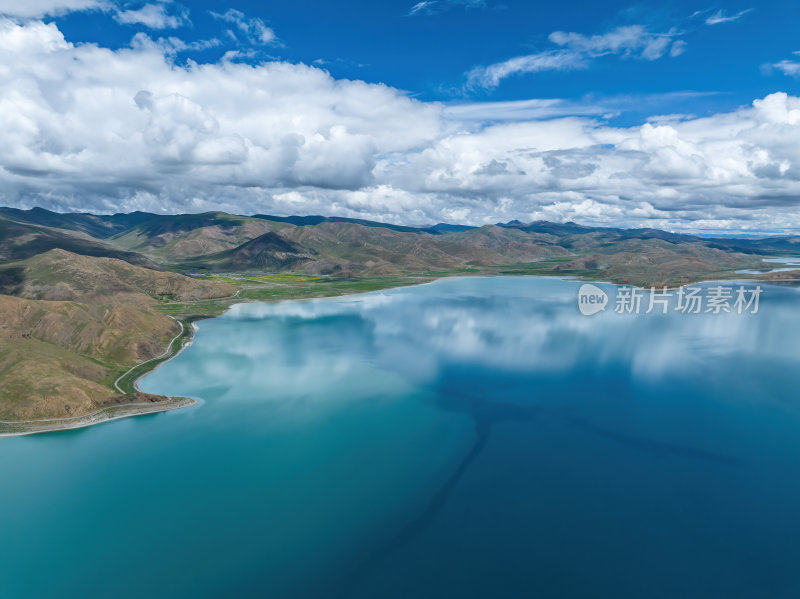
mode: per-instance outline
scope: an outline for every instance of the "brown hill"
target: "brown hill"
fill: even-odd
[[[744,255],[707,247],[698,243],[674,243],[659,239],[625,240],[609,245],[593,247],[594,251],[554,267],[555,272],[572,271],[585,272],[615,283],[645,286],[675,286],[715,277],[719,274],[731,274],[737,269],[757,265],[761,260]]]
[[[114,394],[110,387],[119,370],[159,355],[170,339],[179,332],[179,326],[173,320],[151,308],[139,305],[89,305],[73,302],[38,301],[0,295],[0,373],[0,420],[18,420],[65,417],[88,413],[105,405]]]
[[[67,231],[30,224],[15,222],[0,216],[0,263],[5,263],[23,260],[55,248],[61,249],[85,256],[112,257],[137,265],[157,270],[161,268],[143,255],[118,248],[96,239],[80,231]]]
[[[176,217],[171,221],[166,217],[156,221],[143,223],[130,230],[118,235],[110,241],[119,247],[141,253],[160,263],[175,263],[201,256],[209,255],[233,249],[268,232],[289,226],[260,219],[227,215],[220,213],[208,213],[191,218],[187,215]]]
[[[117,259],[81,256],[61,249],[54,249],[23,261],[0,268],[0,293],[7,293],[31,299],[59,301],[78,301],[88,303],[153,303],[153,299],[187,301],[225,297],[235,294],[235,287],[226,284],[198,280],[179,274],[142,268]]]
[[[277,233],[313,253],[314,259],[298,265],[296,270],[316,274],[356,273],[361,276],[376,275],[382,276],[460,268],[467,265],[486,266],[505,264],[521,261],[534,261],[546,257],[566,254],[566,250],[527,238],[524,233],[495,230],[489,227],[463,233],[440,235],[424,232],[412,233],[350,223],[327,222],[314,226],[302,226],[282,229]]]

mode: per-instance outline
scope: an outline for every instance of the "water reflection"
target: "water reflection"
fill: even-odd
[[[215,418],[223,419],[248,445],[247,461],[260,472],[274,504],[254,521],[265,531],[284,530],[270,542],[295,546],[294,556],[312,576],[290,579],[299,596],[393,597],[494,596],[498,571],[512,597],[533,589],[530,573],[566,572],[574,596],[614,595],[621,584],[632,596],[671,596],[635,586],[643,580],[626,572],[649,568],[652,580],[670,576],[684,564],[673,557],[695,550],[721,556],[721,567],[684,570],[682,587],[721,588],[717,596],[746,596],[759,586],[738,580],[726,586],[723,574],[755,547],[764,554],[800,556],[790,545],[800,538],[800,525],[788,525],[781,548],[765,544],[760,534],[736,533],[744,509],[752,528],[785,526],[780,506],[796,506],[800,492],[791,475],[800,463],[796,434],[800,413],[793,401],[800,379],[798,287],[767,285],[758,314],[615,314],[612,308],[588,318],[577,309],[578,282],[549,279],[498,278],[445,280],[430,285],[335,299],[234,306],[223,318],[202,322],[195,345],[144,381],[149,391],[178,393],[180,389],[208,398],[205,420],[210,440],[218,437]],[[698,541],[693,532],[710,522],[739,537],[732,544],[715,532]],[[309,536],[308,521],[329,531],[321,544]],[[274,585],[255,575],[241,584],[247,589]],[[448,580],[440,571],[423,578],[432,565],[459,572]],[[547,593],[561,594],[565,578],[558,575]],[[520,555],[537,555],[537,564],[517,563]],[[776,578],[790,584],[789,570],[780,570]],[[296,456],[291,468],[286,466],[283,454]],[[751,497],[748,488],[770,490]],[[599,285],[613,298],[616,288]],[[276,521],[276,505],[286,516]]]
[[[242,304],[234,307],[224,318],[243,321],[267,319],[281,321],[294,331],[280,351],[302,362],[310,345],[316,352],[345,344],[347,351],[331,353],[329,367],[346,373],[345,356],[368,357],[384,369],[392,370],[420,384],[434,379],[444,364],[454,362],[515,371],[554,373],[613,363],[626,363],[633,375],[657,378],[702,368],[714,361],[733,355],[750,355],[759,360],[784,359],[796,349],[796,339],[786,331],[798,330],[798,316],[780,302],[796,301],[798,289],[771,286],[763,298],[760,314],[686,314],[674,311],[674,297],[668,314],[617,315],[612,308],[593,317],[583,317],[576,308],[577,284],[542,279],[533,291],[522,280],[498,279],[493,284],[503,286],[503,294],[469,293],[449,294],[448,287],[457,282],[445,281],[426,289],[395,290],[344,300],[325,300],[271,304]],[[266,359],[263,339],[251,339],[234,351]],[[224,352],[225,339],[219,339],[214,350]],[[603,286],[613,296],[614,286]]]

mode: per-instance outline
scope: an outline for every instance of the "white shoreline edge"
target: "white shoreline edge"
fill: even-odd
[[[171,398],[169,402],[149,403],[133,403],[107,407],[88,414],[70,418],[7,422],[0,420],[0,424],[15,425],[35,425],[41,423],[45,425],[40,429],[34,429],[15,432],[0,433],[0,438],[25,436],[85,428],[107,422],[139,416],[167,412],[185,408],[198,404],[195,399],[182,397],[183,398]],[[47,423],[64,422],[63,426],[46,427]],[[112,415],[116,412],[124,412],[133,410],[129,413],[119,413]]]

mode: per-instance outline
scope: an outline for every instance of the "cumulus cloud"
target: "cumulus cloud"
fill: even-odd
[[[706,25],[714,25],[733,22],[740,20],[743,17],[754,10],[753,8],[749,8],[728,16],[724,10],[719,10],[708,16],[705,20]]]
[[[149,3],[136,10],[120,10],[114,16],[115,20],[122,24],[136,24],[143,25],[149,28],[154,29],[178,28],[188,22],[188,10],[182,7],[178,7],[178,11],[174,13],[170,14],[167,9],[166,5],[162,3]]]
[[[694,219],[714,220],[722,218],[759,219],[762,226],[777,214],[796,214],[800,187],[800,148],[788,140],[800,132],[800,99],[777,93],[733,113],[629,128],[614,128],[586,118],[558,118],[544,121],[496,124],[477,132],[450,135],[384,174],[396,187],[475,200],[475,208],[489,196],[495,217],[510,215],[507,206],[531,218],[571,218],[594,222],[647,219],[664,226]],[[769,206],[776,210],[769,216],[761,211]]]
[[[168,42],[137,34],[131,47],[113,50],[90,44],[70,44],[54,23],[0,21],[0,203],[20,207],[42,206],[60,210],[188,212],[219,209],[242,213],[331,214],[412,223],[446,221],[479,224],[520,218],[657,226],[670,229],[705,228],[796,229],[800,191],[800,98],[777,92],[730,113],[699,118],[673,115],[633,127],[612,127],[603,118],[604,105],[580,107],[561,101],[444,105],[417,101],[390,86],[335,79],[316,67],[275,61],[253,65],[224,60],[208,64],[175,64]],[[622,48],[630,45],[580,38],[567,43],[595,48]],[[630,51],[644,53],[646,44]]]
[[[572,70],[586,68],[592,59],[608,55],[615,55],[625,58],[637,58],[650,61],[656,60],[668,54],[673,57],[684,53],[686,42],[676,39],[681,33],[675,29],[661,33],[655,33],[640,25],[620,26],[604,34],[588,36],[579,33],[558,31],[551,33],[548,39],[556,48],[537,53],[515,57],[495,64],[476,67],[467,73],[467,86],[473,89],[478,87],[491,89],[498,86],[502,80],[512,75],[557,70]]]
[[[74,45],[66,41],[55,24],[0,22],[0,30],[0,124],[0,176],[5,203],[17,203],[36,195],[36,202],[71,202],[74,197],[96,209],[113,209],[119,201],[140,202],[177,209],[190,209],[195,192],[207,201],[216,197],[266,198],[274,191],[306,185],[327,189],[357,189],[372,183],[375,161],[380,154],[405,151],[429,143],[440,132],[439,107],[420,103],[387,86],[336,80],[323,70],[302,65],[272,62],[256,66],[225,61],[215,64],[175,66],[165,43],[137,34],[132,48],[114,51],[89,44]]]
[[[277,43],[277,38],[273,29],[267,26],[261,18],[249,18],[241,11],[232,8],[223,13],[210,12],[214,17],[222,21],[233,25],[234,29],[229,30],[229,33],[232,37],[237,38],[237,33],[244,35],[250,43],[259,44],[273,44]]]

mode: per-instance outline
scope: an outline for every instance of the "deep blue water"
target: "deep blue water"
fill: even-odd
[[[800,587],[800,288],[768,286],[757,314],[582,315],[577,310],[578,282],[532,278],[447,279],[430,285],[327,300],[239,305],[221,318],[200,322],[194,345],[141,381],[143,391],[199,398],[202,404],[186,410],[113,422],[85,430],[0,440],[0,598],[86,597],[445,598],[455,597],[798,598]]]

